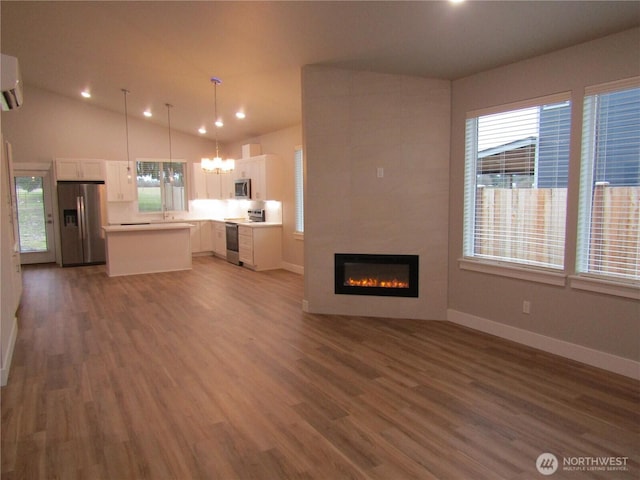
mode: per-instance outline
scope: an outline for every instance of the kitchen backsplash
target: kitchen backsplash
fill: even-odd
[[[266,222],[282,223],[282,203],[277,201],[231,200],[191,200],[189,204],[189,210],[185,212],[167,212],[166,217],[161,213],[138,213],[136,202],[107,202],[108,223],[113,224],[145,222],[184,220],[221,220],[227,218],[242,218],[247,217],[247,209],[265,209]]]

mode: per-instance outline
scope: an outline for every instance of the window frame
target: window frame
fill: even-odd
[[[572,288],[625,297],[629,298],[640,299],[640,279],[629,278],[589,270],[589,243],[591,239],[592,205],[594,181],[594,167],[596,160],[595,147],[597,102],[595,96],[632,89],[640,88],[640,76],[631,78],[585,87],[583,98],[582,132],[580,158],[579,198],[578,203],[575,272],[569,276],[570,284]]]
[[[480,109],[467,112],[465,120],[465,161],[464,184],[463,238],[462,247],[462,256],[458,259],[459,269],[480,272],[560,286],[566,285],[566,263],[567,233],[565,229],[564,244],[564,258],[562,267],[549,267],[501,259],[491,258],[476,255],[474,250],[477,177],[477,164],[478,136],[474,130],[477,126],[479,117],[564,102],[568,102],[573,116],[572,93],[568,91]],[[565,222],[569,203],[565,203]],[[468,161],[471,150],[475,160]],[[573,125],[569,126],[569,135],[573,132]],[[576,119],[570,118],[572,124]],[[569,136],[569,144],[573,140]]]
[[[155,158],[136,158],[136,173],[138,170],[138,165],[140,162],[151,163],[158,163],[160,172],[162,172],[162,177],[160,180],[160,196],[162,204],[160,210],[149,211],[145,210],[140,210],[139,193],[139,188],[136,177],[136,207],[138,214],[145,215],[153,215],[169,213],[174,213],[189,212],[189,207],[188,184],[189,183],[188,164],[187,160],[183,159]],[[179,210],[171,209],[167,209],[163,200],[165,195],[164,169],[166,164],[177,164],[175,163],[183,165],[184,184],[183,189],[183,203],[186,208]]]

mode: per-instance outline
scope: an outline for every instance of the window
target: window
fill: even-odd
[[[591,88],[585,92],[581,163],[577,259],[576,271],[580,274],[589,274],[612,280],[636,282],[640,280],[640,99],[640,78]]]
[[[304,232],[304,203],[303,194],[304,190],[303,173],[303,152],[302,147],[297,147],[295,150],[295,155],[294,159],[295,163],[294,169],[295,185],[295,228],[296,232],[300,233]]]
[[[466,125],[464,231],[464,255],[466,259],[487,260],[555,269],[564,269],[565,224],[569,155],[571,106],[568,94],[560,94],[514,105],[468,114]]]
[[[139,212],[187,211],[185,168],[186,163],[182,161],[170,161],[146,160],[137,162],[137,173],[138,207]]]

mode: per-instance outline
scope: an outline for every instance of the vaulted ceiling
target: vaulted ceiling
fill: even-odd
[[[457,4],[446,1],[405,2],[401,1],[283,2],[141,1],[114,2],[82,1],[17,2],[1,0],[1,52],[19,58],[24,83],[80,100],[80,90],[90,88],[92,104],[117,112],[124,112],[121,88],[129,89],[129,115],[142,117],[142,111],[150,107],[155,114],[149,121],[167,124],[166,103],[172,104],[171,127],[196,135],[198,127],[207,126],[207,136],[213,139],[213,75],[222,79],[218,91],[218,112],[226,125],[217,131],[220,141],[238,141],[298,124],[301,120],[300,68],[306,64],[318,64],[380,72],[453,79],[541,54],[640,25],[640,1],[560,1],[546,2],[510,1],[490,2],[470,0]],[[239,121],[232,114],[242,108],[248,117]]]

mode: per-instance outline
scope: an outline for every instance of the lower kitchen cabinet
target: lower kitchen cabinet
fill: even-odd
[[[196,221],[192,222],[188,222],[195,226],[191,230],[191,246],[192,254],[204,253],[213,251],[213,235],[212,230],[213,226],[211,221]]]
[[[238,229],[239,239],[239,258],[243,265],[249,268],[257,271],[262,270],[276,269],[281,267],[282,253],[281,243],[282,229],[280,225],[266,226],[252,226],[240,225]]]
[[[216,255],[221,257],[226,258],[226,233],[225,222],[213,221],[213,250]]]

